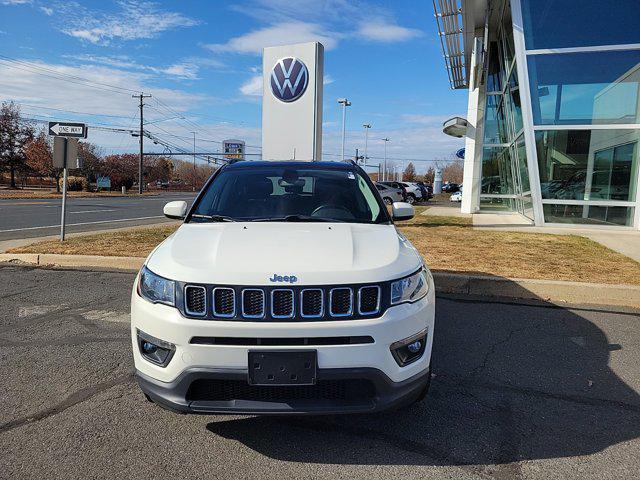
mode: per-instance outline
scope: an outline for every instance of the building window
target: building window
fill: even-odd
[[[599,224],[604,225],[633,226],[634,208],[630,207],[613,206],[572,205],[548,204],[543,204],[543,210],[546,223]]]
[[[540,131],[536,132],[536,144],[542,199],[553,199],[589,201],[635,201],[636,196],[638,164],[638,140],[640,136],[640,130],[606,130],[574,130]]]
[[[528,55],[528,61],[534,124],[539,125],[583,124],[627,124],[640,123],[640,111],[638,103],[640,88],[640,50],[591,52],[539,55]]]
[[[541,49],[640,43],[640,8],[637,0],[617,0],[613,2],[604,2],[600,0],[545,0],[522,0],[522,10],[524,23],[525,43],[527,49]]]
[[[512,165],[508,147],[483,147],[482,174],[481,194],[500,195],[514,193]]]

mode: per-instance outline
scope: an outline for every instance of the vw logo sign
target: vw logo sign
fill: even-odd
[[[274,66],[271,73],[271,91],[275,97],[284,102],[292,102],[301,97],[307,88],[309,77],[308,71],[306,65],[300,60],[294,57],[287,57],[279,60]]]

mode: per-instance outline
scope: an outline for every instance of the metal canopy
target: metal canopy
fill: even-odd
[[[468,80],[465,68],[464,34],[463,19],[462,0],[433,0],[434,11],[443,54],[451,88],[455,89],[468,88]]]

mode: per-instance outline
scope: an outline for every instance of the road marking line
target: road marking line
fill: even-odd
[[[97,221],[76,223],[70,224],[66,224],[67,227],[72,226],[76,226],[96,224],[129,221],[148,219],[159,218],[164,218],[164,215],[141,217],[120,219]],[[19,231],[31,230],[53,228],[60,228],[59,224],[54,225],[33,227],[20,228],[14,229],[0,230],[0,233],[14,232]]]
[[[70,211],[66,213],[73,214],[94,213],[103,212],[112,212],[116,210],[114,209],[103,209],[99,210],[94,210],[74,211]]]

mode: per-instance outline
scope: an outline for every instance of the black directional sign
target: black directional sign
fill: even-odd
[[[50,136],[68,137],[75,138],[87,138],[87,125],[82,123],[58,122],[49,122],[49,127],[48,131]]]

